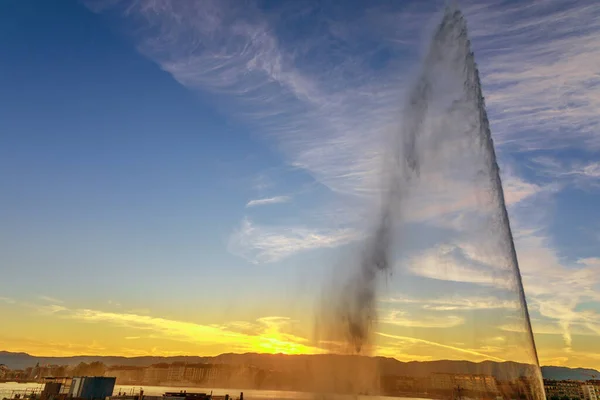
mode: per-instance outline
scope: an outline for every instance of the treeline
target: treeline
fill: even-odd
[[[33,367],[28,367],[24,369],[16,369],[0,368],[0,380],[29,381],[31,382],[38,381],[42,382],[45,377],[62,377],[85,376],[103,376],[108,369],[104,363],[96,361],[88,363],[82,362],[74,366],[62,365],[41,365],[38,363]]]
[[[89,363],[81,362],[69,371],[69,367],[65,367],[66,376],[104,376],[105,373],[108,368],[104,363],[100,362],[93,362]],[[68,372],[72,373],[69,375]]]

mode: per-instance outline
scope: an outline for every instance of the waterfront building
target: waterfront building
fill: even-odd
[[[105,373],[105,377],[115,377],[118,384],[125,385],[132,384],[136,384],[140,382],[144,379],[145,371],[144,367],[130,366],[116,366],[108,369]]]
[[[589,380],[586,382],[587,384],[592,386],[594,390],[594,393],[597,399],[598,400],[600,400],[600,380],[592,379],[593,380]]]
[[[497,382],[493,376],[480,374],[462,374],[440,373],[434,373],[430,375],[430,389],[434,391],[448,392],[456,390],[458,388],[468,392],[485,393],[491,393],[495,394],[499,393]]]
[[[169,366],[168,371],[168,375],[167,380],[170,382],[179,382],[184,381],[186,365],[183,363],[174,363]]]
[[[168,381],[169,374],[169,365],[165,363],[161,363],[163,364],[158,364],[152,365],[148,367],[144,370],[143,377],[143,381],[148,384],[161,384]]]
[[[583,399],[585,398],[583,386],[584,386],[583,382],[570,380],[548,380],[544,379],[544,387],[547,399],[557,398],[562,399],[566,397],[570,399]]]
[[[428,381],[423,378],[404,376],[389,375],[381,377],[381,386],[382,390],[385,394],[390,396],[408,393],[417,393],[426,391]]]
[[[600,393],[597,393],[595,385],[589,382],[587,382],[582,385],[583,397],[584,400],[598,400],[598,394]]]
[[[7,376],[10,370],[9,369],[5,364],[0,364],[0,379],[5,379]]]
[[[186,381],[195,382],[201,382],[208,381],[211,377],[212,365],[208,364],[187,364],[184,375]]]

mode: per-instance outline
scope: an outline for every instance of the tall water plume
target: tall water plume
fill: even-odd
[[[376,223],[355,262],[337,270],[341,284],[328,289],[322,317],[328,330],[337,333],[333,336],[347,344],[335,350],[353,354],[368,354],[375,345],[376,338],[390,338],[394,335],[376,335],[375,326],[382,318],[377,316],[380,282],[391,274],[394,265],[395,279],[401,280],[410,275],[445,283],[453,281],[455,297],[467,294],[461,292],[458,274],[464,272],[472,274],[464,278],[468,284],[481,285],[502,297],[508,305],[504,316],[512,325],[512,332],[503,339],[508,358],[488,357],[495,361],[516,361],[530,367],[525,371],[504,371],[509,377],[528,379],[531,398],[543,399],[544,395],[538,359],[514,244],[501,180],[477,68],[467,34],[465,18],[457,8],[448,7],[435,31],[417,78],[408,95],[400,120],[400,128],[391,136],[383,172],[382,200],[376,214]],[[425,234],[427,245],[420,244],[411,230],[417,223],[436,228],[436,234]],[[482,336],[495,329],[494,321],[472,321],[473,330]],[[465,347],[440,345],[473,356],[486,358],[487,354]],[[505,388],[498,390],[507,397],[515,395]],[[503,363],[505,369],[514,368],[511,363]],[[426,343],[434,342],[417,338],[408,338]],[[398,286],[406,288],[410,285],[400,281]]]

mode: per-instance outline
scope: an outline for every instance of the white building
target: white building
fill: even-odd
[[[8,373],[9,369],[6,365],[2,364],[0,364],[0,379],[1,379],[5,378]]]
[[[584,396],[584,400],[599,400],[598,398],[600,394],[596,392],[596,389],[594,385],[590,383],[586,383],[582,385],[583,394]]]
[[[171,382],[177,382],[184,381],[186,365],[184,364],[171,364],[168,369],[168,381]]]

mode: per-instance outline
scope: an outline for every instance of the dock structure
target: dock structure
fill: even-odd
[[[185,390],[166,392],[162,395],[146,395],[142,387],[136,392],[134,388],[128,391],[120,391],[114,395],[116,377],[84,376],[78,377],[45,377],[43,387],[13,390],[10,397],[1,400],[234,400],[229,394],[221,395],[213,395],[212,391],[208,393],[202,392],[189,392]],[[235,400],[244,400],[243,392],[241,392],[239,398]]]
[[[10,398],[4,399],[5,400],[103,400],[112,396],[116,380],[114,377],[109,377],[83,376],[81,377],[48,377],[44,378],[44,385],[42,389],[38,388],[12,391]]]

